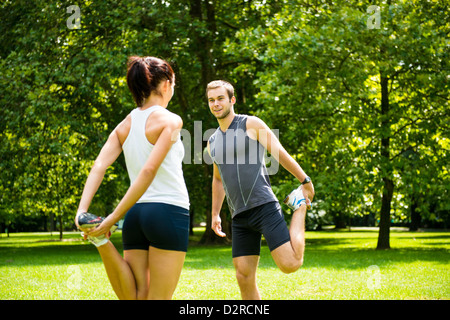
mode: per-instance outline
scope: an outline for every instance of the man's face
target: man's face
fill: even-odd
[[[211,113],[218,119],[222,119],[226,118],[229,114],[235,102],[235,97],[228,97],[228,93],[224,87],[220,87],[213,89],[208,90],[208,102]]]

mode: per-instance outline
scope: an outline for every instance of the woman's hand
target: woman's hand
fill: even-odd
[[[108,236],[111,229],[114,224],[114,223],[111,218],[111,216],[109,216],[103,220],[101,224],[94,228],[87,229],[83,232],[86,236],[97,237],[104,234]]]

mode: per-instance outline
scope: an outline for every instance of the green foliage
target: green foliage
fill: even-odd
[[[395,193],[390,214],[394,220],[408,220],[412,196],[418,202],[424,216],[430,217],[430,205],[434,202],[436,211],[446,212],[448,189],[448,84],[444,70],[448,69],[448,53],[444,49],[449,25],[445,17],[448,11],[438,3],[401,2],[391,6],[381,4],[381,29],[369,29],[366,24],[368,17],[365,4],[349,4],[345,1],[328,1],[322,7],[300,4],[283,7],[267,24],[251,29],[240,30],[229,54],[250,57],[252,66],[260,66],[253,84],[259,89],[254,104],[257,114],[268,121],[272,127],[281,130],[280,139],[290,153],[296,155],[305,170],[313,176],[317,192],[316,211],[325,210],[339,219],[342,214],[350,216],[374,212],[380,206],[384,179],[395,180]],[[284,176],[276,176],[274,182],[286,183]],[[382,90],[383,78],[388,90],[384,96]],[[388,102],[388,110],[383,109],[382,100]]]
[[[216,121],[209,113],[204,96],[205,83],[219,77],[235,83],[237,100],[236,112],[258,115],[272,128],[279,130],[281,142],[313,179],[317,193],[311,218],[316,226],[334,219],[337,225],[356,215],[380,215],[386,180],[393,182],[393,190],[389,216],[394,223],[411,220],[412,208],[427,220],[448,223],[449,155],[448,60],[448,10],[442,2],[400,1],[394,4],[380,3],[380,28],[368,29],[367,3],[327,0],[317,4],[301,1],[209,1],[193,0],[163,1],[83,1],[78,3],[81,15],[80,28],[69,29],[66,23],[72,13],[66,13],[71,1],[3,1],[0,7],[0,158],[0,225],[11,226],[18,217],[45,215],[50,220],[58,217],[60,229],[73,227],[72,221],[89,169],[110,131],[135,107],[126,85],[126,62],[129,55],[154,55],[169,60],[175,68],[177,88],[169,108],[183,117],[185,129],[194,135],[194,121],[201,121],[203,131],[217,127]],[[194,163],[193,145],[190,151],[192,163],[183,165],[195,218],[202,221],[209,215],[211,166]],[[91,209],[102,216],[108,214],[126,191],[129,184],[123,158],[109,170]],[[284,169],[270,178],[280,201],[297,183]]]

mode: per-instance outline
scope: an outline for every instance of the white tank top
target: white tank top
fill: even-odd
[[[189,210],[189,198],[183,175],[182,166],[182,162],[184,155],[184,148],[179,134],[177,140],[172,146],[159,168],[153,181],[141,198],[136,202],[156,202],[170,204],[182,207]],[[152,112],[163,109],[161,106],[153,106],[145,110],[135,109],[131,112],[131,127],[128,135],[122,147],[124,152],[127,169],[131,184],[134,182],[148,158],[154,147],[148,140],[145,134],[146,121]]]

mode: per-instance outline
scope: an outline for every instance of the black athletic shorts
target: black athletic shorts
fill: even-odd
[[[122,234],[123,246],[124,250],[130,250],[135,249],[148,250],[150,246],[160,249],[187,252],[187,248],[189,239],[189,227],[190,219],[188,210],[178,206],[162,203],[137,203],[128,211],[124,220]]]
[[[260,253],[262,235],[264,235],[270,250],[272,251],[290,240],[289,232],[279,202],[270,202],[237,214],[232,220],[232,254],[233,258],[241,256],[254,255],[259,255]]]

